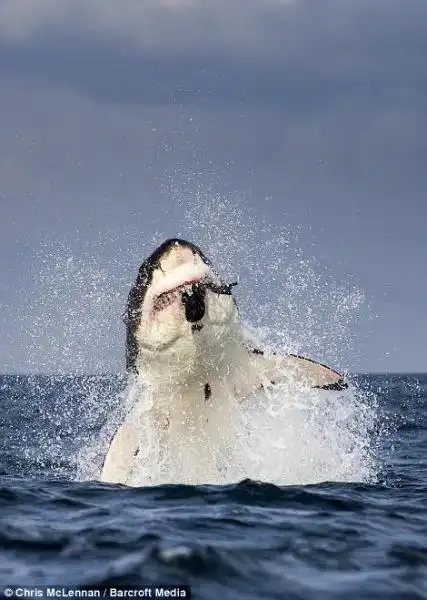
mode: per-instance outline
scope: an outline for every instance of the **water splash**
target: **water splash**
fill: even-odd
[[[337,281],[334,273],[315,253],[301,247],[299,240],[302,227],[293,228],[269,222],[248,206],[246,200],[234,192],[219,192],[216,178],[207,186],[204,177],[194,174],[183,178],[172,177],[166,188],[167,196],[175,200],[169,205],[170,216],[176,220],[178,234],[197,243],[228,278],[240,280],[240,284],[235,290],[242,316],[249,328],[255,328],[258,334],[264,334],[265,339],[283,349],[308,355],[333,365],[337,368],[352,370],[361,352],[361,324],[371,319],[370,310],[363,293],[349,275],[345,281]]]
[[[200,245],[225,276],[240,279],[237,295],[242,314],[254,335],[276,349],[297,351],[342,369],[350,367],[357,337],[357,323],[364,315],[364,297],[351,281],[336,282],[331,272],[314,257],[298,248],[298,232],[267,223],[245,207],[235,194],[216,193],[214,189],[191,182],[186,185],[168,185],[170,219],[177,218],[174,231],[158,232],[143,245],[138,229],[103,237],[77,256],[65,245],[45,250],[36,278],[39,291],[28,306],[29,326],[28,363],[35,372],[55,366],[57,372],[68,373],[109,371],[123,363],[124,329],[120,319],[127,293],[142,258],[167,236],[182,236]],[[280,386],[274,393],[257,395],[241,409],[234,411],[226,433],[208,440],[197,437],[184,440],[184,451],[160,456],[158,434],[147,421],[142,427],[141,435],[145,442],[138,469],[134,474],[134,484],[179,482],[200,483],[226,483],[249,477],[282,484],[315,482],[328,480],[359,481],[373,478],[375,470],[371,449],[371,436],[376,410],[373,401],[355,390],[337,394]],[[96,414],[100,402],[112,408],[102,432],[94,431],[76,456],[79,479],[95,478],[99,474],[100,460],[124,410],[138,400],[144,412],[151,402],[142,389],[132,388],[120,396],[102,397],[87,388],[85,403],[90,409],[86,418]]]
[[[288,383],[277,387],[274,392],[256,394],[239,407],[234,403],[217,429],[187,432],[182,435],[169,438],[165,446],[162,432],[155,429],[148,418],[133,420],[144,443],[128,484],[136,486],[172,483],[199,484],[227,484],[247,478],[283,485],[316,483],[326,481],[374,481],[376,471],[371,446],[371,435],[375,420],[375,409],[353,390],[340,394],[311,390]],[[150,406],[149,393],[140,392],[141,412],[148,415]]]

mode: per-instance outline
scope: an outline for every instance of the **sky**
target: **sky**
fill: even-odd
[[[243,317],[269,339],[280,337],[292,348],[349,371],[427,371],[427,241],[427,2],[421,0],[123,0],[0,0],[0,372],[121,372],[124,367],[124,328],[121,318],[126,297],[142,259],[167,237],[180,235],[200,244],[227,277],[239,277],[238,297]]]

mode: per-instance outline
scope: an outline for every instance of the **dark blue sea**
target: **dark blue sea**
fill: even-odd
[[[102,398],[115,397],[125,384],[122,377],[54,377],[4,376],[0,378],[0,589],[10,586],[105,586],[190,585],[194,599],[298,599],[302,600],[345,599],[427,599],[427,375],[373,375],[356,377],[357,384],[376,404],[376,416],[369,435],[377,475],[369,481],[325,482],[306,485],[275,486],[265,481],[242,480],[226,486],[161,485],[156,487],[130,488],[91,481],[76,481],[79,454],[98,436],[112,409]],[[93,462],[100,467],[103,457],[94,453]]]

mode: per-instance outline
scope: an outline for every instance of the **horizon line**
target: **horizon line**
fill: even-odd
[[[103,372],[93,373],[85,372],[87,373],[80,372],[76,373],[72,372],[67,373],[63,372],[0,372],[0,377],[78,377],[100,377],[123,376],[127,376],[126,370],[119,372]],[[344,375],[351,376],[382,375],[427,375],[427,370],[425,371],[358,371],[343,373]]]

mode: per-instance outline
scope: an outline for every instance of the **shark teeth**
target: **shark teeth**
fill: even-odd
[[[196,282],[187,282],[180,285],[171,290],[163,292],[154,299],[153,304],[153,312],[157,312],[163,310],[172,304],[181,297],[182,293],[187,291],[191,291],[192,285]]]

